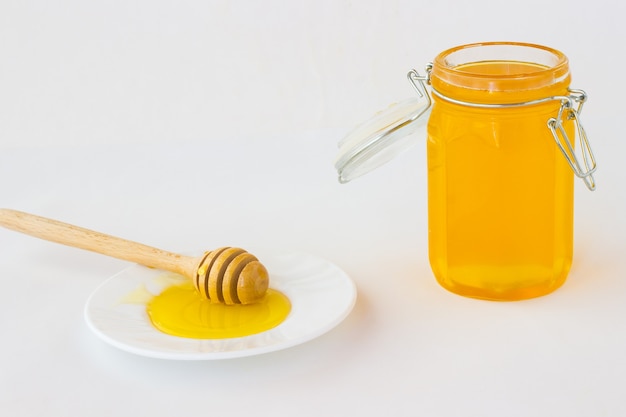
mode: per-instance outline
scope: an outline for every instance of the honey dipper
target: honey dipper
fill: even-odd
[[[0,225],[13,230],[50,241],[87,250],[150,267],[174,272],[190,278],[201,296],[215,302],[230,304],[249,304],[258,301],[264,296],[269,284],[268,272],[255,256],[240,248],[224,247],[209,251],[198,257],[190,257],[162,250],[127,240],[38,216],[14,210],[0,208]]]

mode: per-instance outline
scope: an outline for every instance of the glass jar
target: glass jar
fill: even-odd
[[[580,120],[580,112],[586,96],[581,90],[570,90],[569,60],[560,52],[544,46],[516,43],[484,43],[459,46],[440,53],[428,67],[426,77],[412,70],[408,75],[419,96],[383,113],[372,121],[356,129],[344,139],[336,165],[343,183],[387,160],[410,142],[406,138],[427,118],[429,260],[436,279],[445,288],[460,295],[491,300],[518,300],[544,295],[563,285],[571,265],[573,248],[573,174],[582,178],[589,189],[595,189],[593,175],[596,164]],[[431,85],[432,102],[425,85]],[[573,145],[577,139],[579,143],[577,151]]]

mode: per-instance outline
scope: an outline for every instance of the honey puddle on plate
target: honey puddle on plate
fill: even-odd
[[[144,304],[149,318],[154,327],[166,334],[182,337],[201,339],[221,339],[248,336],[272,329],[284,321],[291,309],[291,304],[288,298],[280,292],[269,288],[264,298],[258,303],[247,305],[229,305],[214,303],[208,300],[201,298],[189,280],[181,281],[178,277],[169,275],[160,278],[161,282],[167,284],[166,288],[158,295],[152,295],[143,285],[122,299],[122,303]]]

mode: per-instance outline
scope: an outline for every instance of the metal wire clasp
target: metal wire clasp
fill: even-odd
[[[432,104],[432,99],[431,101],[430,95],[426,89],[426,84],[430,84],[430,75],[432,70],[433,64],[429,63],[426,67],[426,76],[420,75],[417,70],[413,69],[408,72],[407,77],[409,81],[412,85],[420,98],[426,98],[427,102],[427,106],[426,109],[430,108]]]
[[[582,90],[569,89],[569,95],[547,97],[520,103],[476,103],[459,100],[449,97],[431,88],[432,94],[436,97],[454,104],[476,108],[499,109],[523,107],[546,103],[552,101],[560,101],[561,103],[557,116],[549,119],[547,125],[559,149],[563,154],[576,176],[582,179],[589,190],[594,191],[596,186],[593,174],[596,170],[596,161],[580,118],[580,114],[584,103],[587,99],[586,93]],[[422,76],[414,69],[408,72],[407,77],[420,98],[425,98],[428,102],[427,109],[432,105],[432,100],[425,86],[430,84],[430,77],[433,66],[431,62],[426,67],[426,75]],[[576,126],[575,134],[580,145],[580,152],[582,156],[582,165],[575,151],[574,142],[569,137],[563,125],[566,120],[572,121]]]
[[[572,89],[569,96],[562,98],[560,108],[556,118],[550,118],[547,123],[558,148],[560,149],[576,176],[582,179],[589,190],[593,191],[596,187],[595,181],[593,175],[597,167],[595,158],[587,138],[586,132],[580,120],[580,115],[583,105],[587,98],[586,92],[579,90],[574,90]],[[582,156],[584,166],[584,170],[574,150],[574,143],[568,136],[563,124],[563,120],[572,120],[576,127],[576,133],[580,146],[580,152]]]

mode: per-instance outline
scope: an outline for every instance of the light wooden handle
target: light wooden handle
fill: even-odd
[[[0,225],[19,232],[50,241],[73,247],[79,248],[155,268],[175,272],[190,277],[196,274],[198,259],[162,250],[131,241],[97,232],[50,219],[10,209],[0,209]]]

